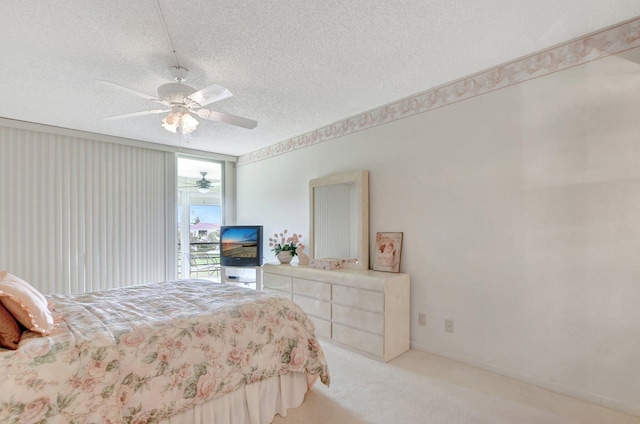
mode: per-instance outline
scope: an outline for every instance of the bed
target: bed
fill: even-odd
[[[327,386],[330,380],[327,364],[310,320],[295,303],[273,294],[202,280],[182,280],[140,285],[76,295],[53,295],[45,297],[54,322],[50,331],[24,331],[16,350],[0,349],[0,423],[201,423],[214,424],[271,422],[276,414],[286,415],[286,410],[300,405],[307,391],[318,377]]]

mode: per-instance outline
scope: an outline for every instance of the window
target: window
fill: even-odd
[[[208,278],[216,280],[219,278],[219,235],[220,227],[223,221],[222,210],[223,162],[187,157],[178,157],[177,167],[178,193],[177,215],[178,219],[178,278]]]

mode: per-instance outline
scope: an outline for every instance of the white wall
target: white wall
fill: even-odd
[[[638,117],[640,113],[640,68],[639,64],[637,49],[474,97],[434,110],[238,167],[238,223],[263,223],[267,235],[285,228],[308,235],[308,181],[316,177],[364,168],[370,172],[370,237],[381,231],[404,231],[402,271],[411,274],[412,347],[440,354],[640,416],[640,259],[640,148]],[[455,320],[454,334],[444,332],[445,317]],[[417,326],[418,312],[425,312],[427,326]]]

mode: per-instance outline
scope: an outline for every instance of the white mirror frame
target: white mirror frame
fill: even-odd
[[[311,259],[328,259],[328,256],[316,257],[316,252],[323,250],[316,247],[316,242],[323,239],[321,232],[330,233],[330,230],[316,230],[316,226],[328,220],[316,216],[319,212],[316,207],[322,202],[316,199],[318,189],[331,186],[346,185],[350,186],[350,201],[336,200],[330,208],[337,207],[344,207],[352,218],[346,218],[353,220],[352,225],[356,227],[352,232],[354,234],[348,242],[351,244],[355,243],[357,248],[357,254],[356,258],[332,255],[331,259],[357,259],[356,263],[347,262],[342,265],[345,269],[369,270],[369,204],[368,171],[354,171],[311,180],[309,184],[310,208],[309,250]]]

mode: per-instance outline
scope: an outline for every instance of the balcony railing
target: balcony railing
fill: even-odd
[[[220,266],[219,243],[215,242],[191,242],[189,248],[190,276],[183,276],[182,257],[182,252],[181,245],[178,246],[178,278],[205,278],[218,281],[220,277]]]

